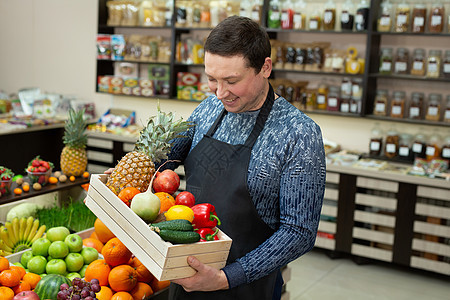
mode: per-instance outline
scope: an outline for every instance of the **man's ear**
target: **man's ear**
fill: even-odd
[[[261,71],[264,78],[269,78],[270,75],[272,71],[272,61],[270,57],[266,57],[265,61],[262,67]]]

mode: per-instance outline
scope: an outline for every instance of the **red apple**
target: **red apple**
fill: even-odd
[[[152,186],[155,193],[158,192],[164,192],[168,193],[172,195],[173,194],[178,190],[180,183],[180,179],[178,175],[178,174],[171,170],[165,170],[157,173],[153,182],[153,186]]]
[[[37,293],[33,291],[24,291],[20,292],[14,296],[13,300],[40,300],[40,299]]]
[[[187,191],[183,191],[178,194],[175,199],[175,204],[178,205],[184,205],[190,207],[194,206],[195,204],[195,198],[193,194]]]

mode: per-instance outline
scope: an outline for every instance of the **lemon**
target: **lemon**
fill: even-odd
[[[184,205],[175,205],[171,207],[170,207],[166,213],[164,214],[166,219],[167,220],[184,219],[190,221],[188,222],[192,222],[194,218],[194,214],[193,210],[189,207]]]

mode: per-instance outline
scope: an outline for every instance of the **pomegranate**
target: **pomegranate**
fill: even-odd
[[[184,205],[190,207],[194,206],[195,204],[195,198],[193,194],[187,191],[183,191],[178,194],[175,199],[175,204],[178,205]]]
[[[24,291],[20,292],[14,296],[13,300],[40,300],[40,299],[37,293],[33,291]]]
[[[178,174],[171,170],[165,170],[157,173],[152,186],[155,193],[160,192],[164,192],[168,193],[172,195],[173,194],[178,190],[180,183],[180,179],[178,175]]]

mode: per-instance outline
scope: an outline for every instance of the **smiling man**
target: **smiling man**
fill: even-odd
[[[189,119],[195,125],[186,132],[185,137],[175,140],[169,159],[182,161],[186,174],[186,190],[194,194],[197,203],[210,203],[214,205],[221,222],[220,229],[233,239],[232,245],[226,266],[221,271],[205,265],[194,257],[189,257],[188,262],[197,272],[194,276],[173,281],[170,290],[170,299],[280,299],[283,281],[280,271],[281,267],[311,250],[314,246],[323,199],[325,180],[325,155],[320,128],[310,118],[274,93],[268,79],[272,71],[271,48],[268,35],[258,24],[245,17],[232,16],[226,19],[212,30],[205,43],[205,71],[209,86],[215,94],[199,104]]]

